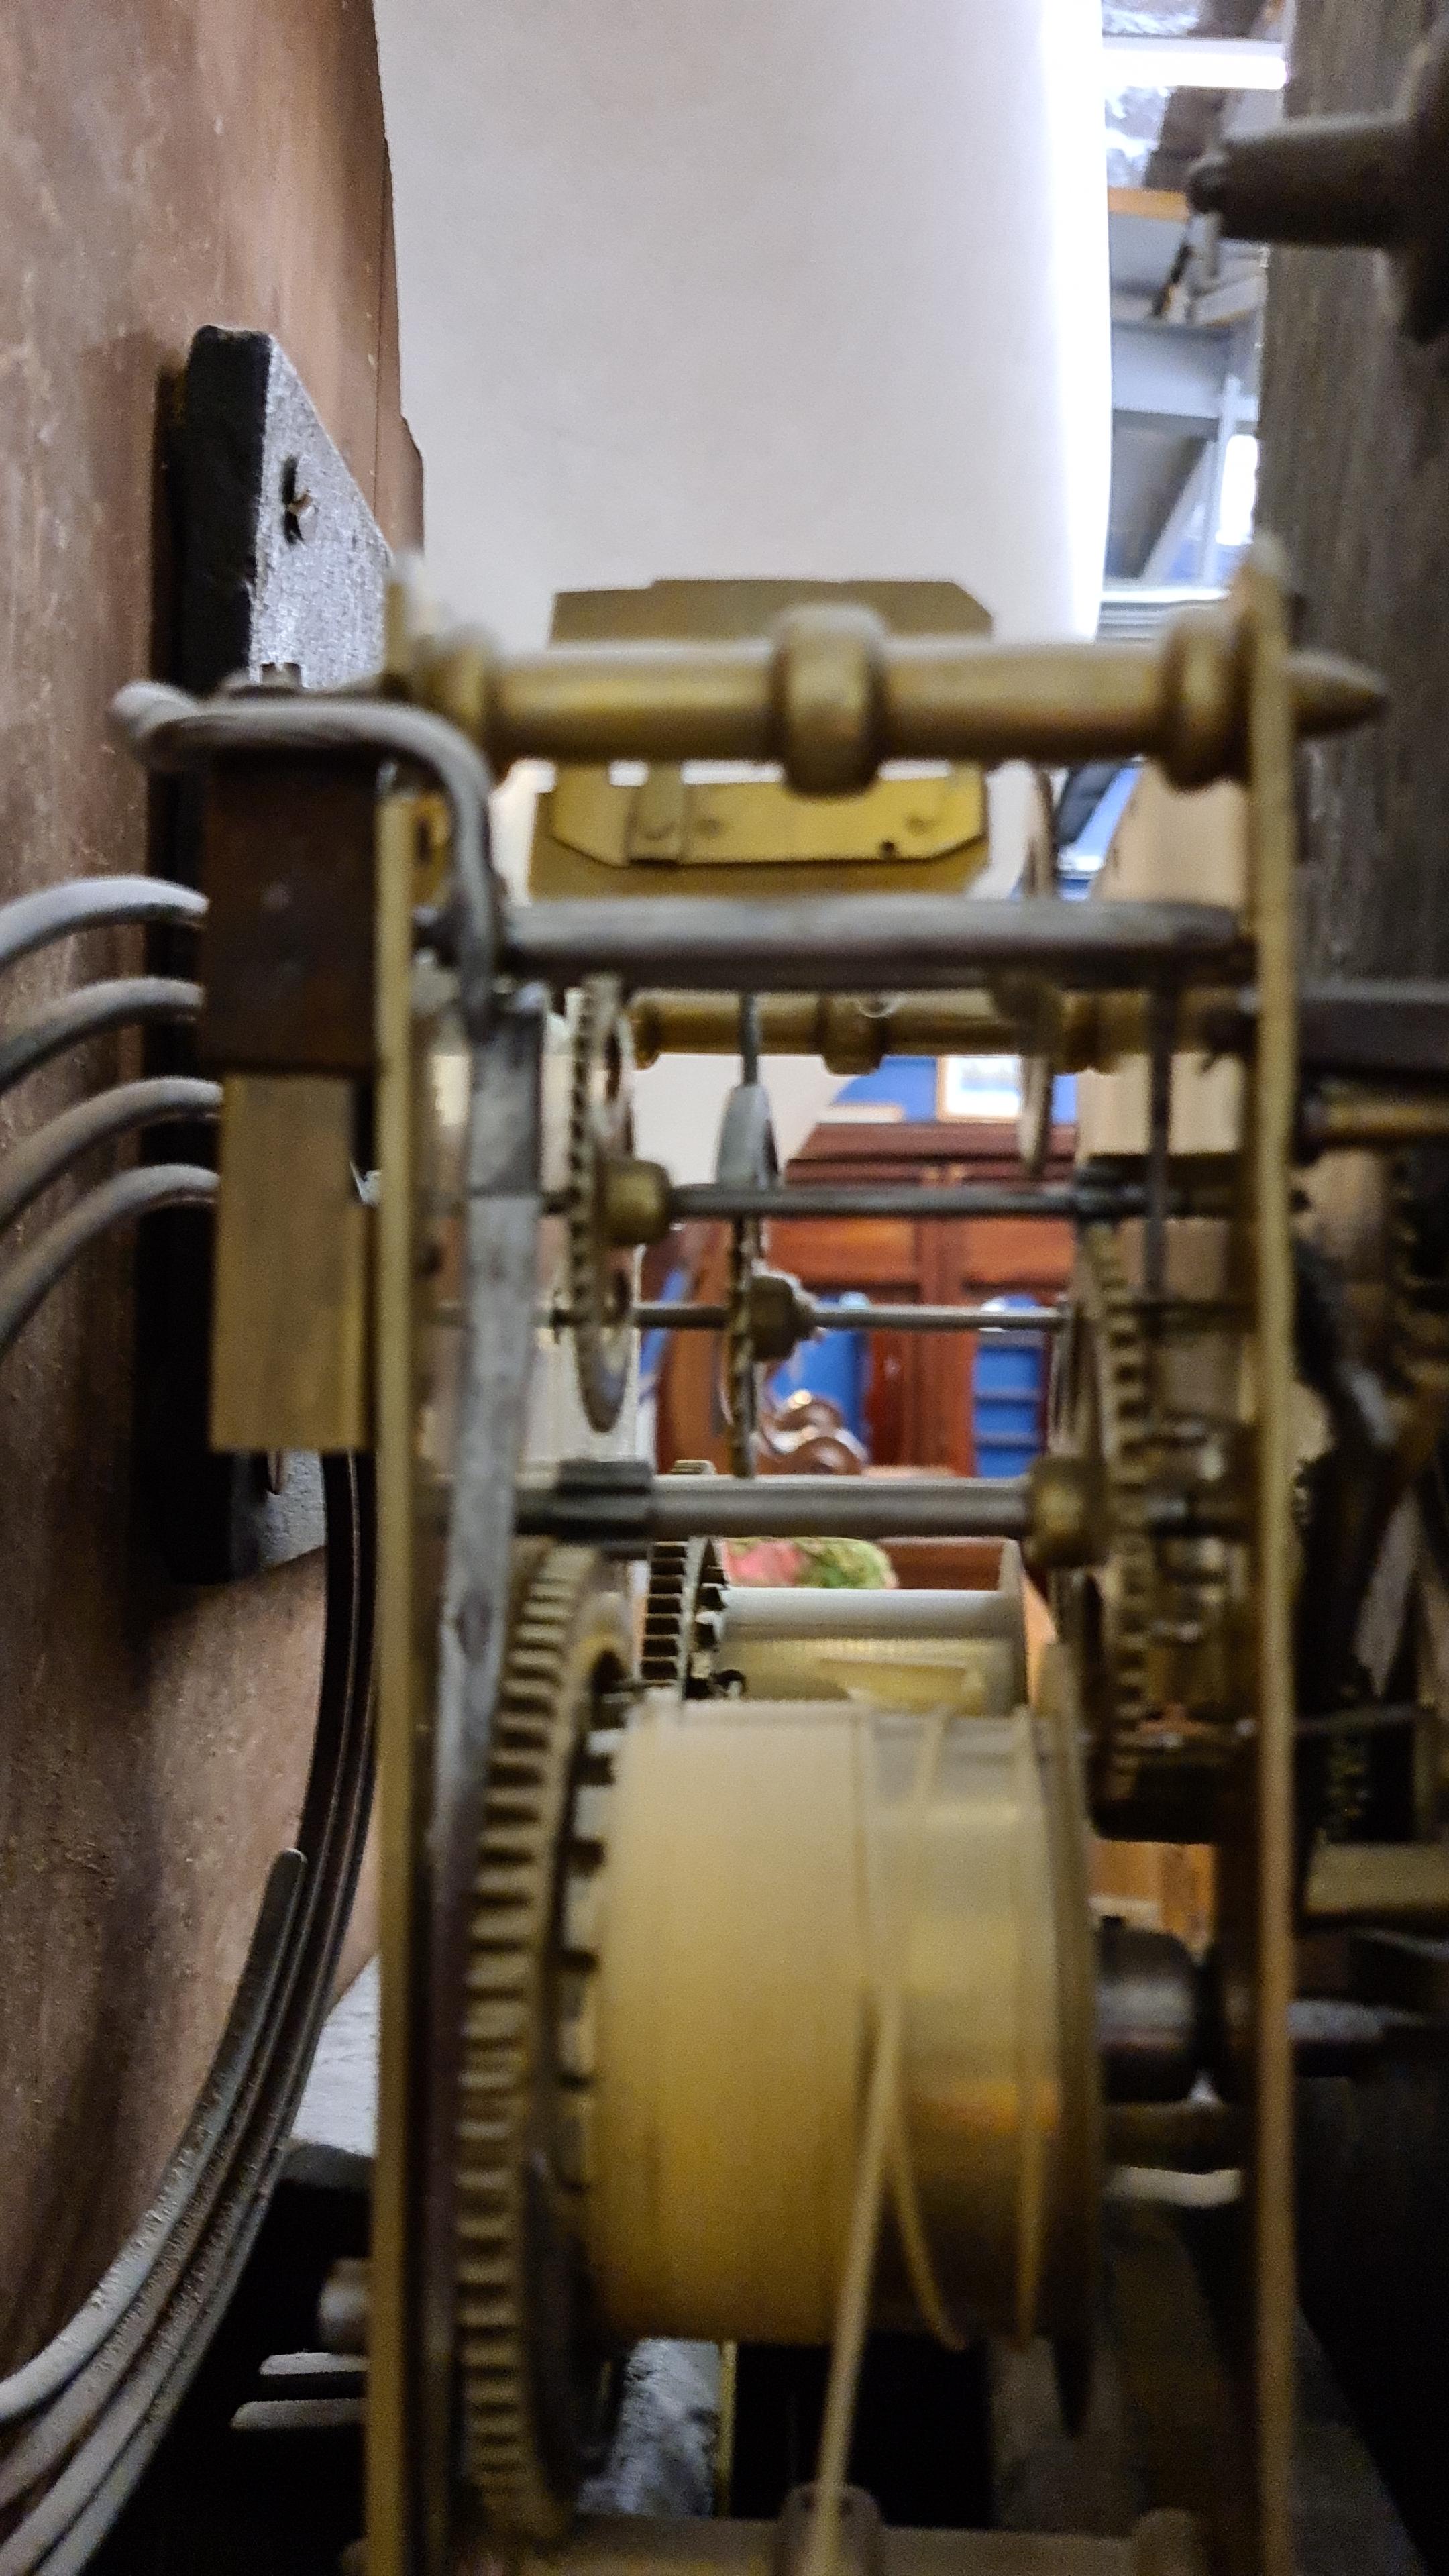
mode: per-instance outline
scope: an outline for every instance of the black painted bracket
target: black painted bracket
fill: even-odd
[[[379,667],[390,550],[289,359],[269,335],[208,327],[196,334],[189,353],[170,458],[178,565],[173,678],[191,692],[208,694],[236,677],[258,684],[275,674],[314,688],[338,687]],[[142,1230],[137,1254],[137,1462],[148,1519],[169,1576],[182,1583],[218,1582],[249,1575],[322,1545],[321,1473],[315,1456],[266,1458],[212,1452],[207,1435],[213,1223],[204,1210],[166,1210]],[[169,791],[166,872],[189,884],[198,880],[199,799],[193,784]],[[192,1032],[158,1031],[150,1052],[155,1071],[191,1070]],[[188,1160],[215,1161],[216,1130],[168,1131],[165,1152]],[[177,971],[164,956],[164,935],[156,944],[159,971]]]

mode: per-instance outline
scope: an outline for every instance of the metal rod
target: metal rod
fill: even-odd
[[[1301,986],[1298,998],[1299,1055],[1301,1071],[1387,1078],[1416,1077],[1442,1083],[1449,1080],[1449,982],[1386,980],[1312,983]],[[1222,1017],[1222,1036],[1232,1043],[1231,1017],[1250,1031],[1257,1018],[1257,993],[1252,988],[1236,996]]]
[[[820,1054],[834,1070],[855,1073],[874,1069],[886,1053],[1019,1053],[1024,1042],[1022,1016],[997,1007],[987,992],[852,994],[777,993],[761,1004],[764,1052]],[[1449,1085],[1449,981],[1383,981],[1309,983],[1299,991],[1299,1059],[1304,1072]],[[631,1008],[638,1062],[651,1063],[664,1052],[736,1053],[739,1013],[733,996],[658,989],[637,993]],[[1184,998],[1176,1042],[1218,1055],[1250,1053],[1255,1040],[1259,996],[1252,986],[1234,992],[1203,990]],[[1119,1053],[1141,1049],[1142,1032],[1112,1028]],[[1074,1070],[1106,1062],[1094,1041]],[[1114,997],[1114,1011],[1130,1000],[1141,1005],[1146,997]]]
[[[1043,1307],[1006,1311],[992,1306],[942,1306],[905,1304],[829,1306],[811,1300],[809,1332],[891,1330],[936,1333],[967,1331],[1054,1332],[1063,1328],[1067,1317],[1063,1309]],[[725,1304],[670,1301],[636,1304],[633,1317],[640,1330],[722,1330],[729,1319]],[[554,1309],[548,1319],[555,1329],[566,1329],[570,1320],[566,1309]]]
[[[815,1331],[863,1329],[934,1333],[959,1331],[1054,1332],[1064,1329],[1068,1319],[1065,1309],[1039,1306],[1006,1310],[992,1305],[942,1306],[899,1304],[868,1305],[833,1308],[816,1306]]]
[[[799,1586],[732,1586],[728,1588],[720,1639],[721,1646],[749,1637],[791,1642],[838,1638],[894,1641],[922,1638],[1011,1639],[1020,1632],[1022,1615],[1019,1596],[1007,1591],[897,1590],[853,1590]]]
[[[1070,1221],[1087,1213],[1110,1217],[1140,1212],[1145,1194],[1138,1184],[1114,1184],[1084,1189],[1074,1182],[1042,1186],[983,1183],[928,1186],[914,1184],[854,1185],[783,1184],[740,1186],[709,1182],[676,1186],[670,1193],[670,1215],[677,1224],[695,1219],[893,1217],[907,1218],[984,1216],[1037,1217]]]
[[[768,1475],[752,1479],[717,1476],[680,1477],[654,1477],[640,1514],[649,1539],[693,1536],[748,1537],[853,1535],[874,1538],[971,1536],[1023,1540],[1031,1531],[1030,1485],[1026,1480],[948,1477],[896,1478]],[[575,1493],[562,1495],[552,1483],[532,1485],[525,1481],[517,1490],[515,1524],[518,1535],[553,1535],[557,1530],[582,1531],[589,1521],[590,1499]],[[615,1526],[609,1495],[598,1497],[598,1526],[607,1535]]]
[[[1345,1149],[1392,1151],[1414,1145],[1449,1140],[1449,1097],[1439,1094],[1378,1092],[1356,1089],[1318,1093],[1304,1103],[1300,1119],[1301,1143],[1311,1153]]]
[[[738,1011],[738,1036],[742,1083],[753,1086],[759,1082],[762,1039],[760,1002],[758,996],[747,993],[740,996]]]
[[[801,1475],[736,1480],[723,1478],[660,1478],[656,1484],[653,1506],[658,1535],[822,1536],[859,1534],[867,1537],[960,1536],[1023,1540],[1031,1533],[1030,1488],[1024,1479],[940,1478],[905,1479]]]
[[[513,657],[478,656],[466,714],[489,757],[500,771],[523,756],[586,764],[711,758],[780,763],[790,784],[806,793],[840,793],[867,783],[884,761],[901,758],[999,763],[1023,758],[1052,766],[1111,757],[1152,756],[1178,787],[1199,786],[1243,770],[1246,717],[1236,679],[1236,634],[1223,615],[1183,619],[1158,644],[1031,645],[888,634],[874,620],[830,621],[826,677],[819,660],[820,614],[796,611],[765,637],[706,643],[620,642],[560,645]],[[1383,694],[1368,674],[1329,655],[1299,653],[1289,672],[1294,719],[1304,733],[1339,731],[1378,711]],[[446,697],[449,648],[442,638],[432,649]]]
[[[1109,989],[1161,980],[1227,981],[1247,976],[1252,952],[1231,909],[1213,905],[1133,902],[1094,906],[1048,896],[1013,902],[918,895],[860,895],[799,902],[695,899],[662,896],[642,902],[563,900],[514,907],[504,927],[503,964],[513,974],[561,989],[593,973],[614,973],[632,988],[665,984],[679,990],[780,992],[954,989],[1011,970],[1040,974],[1070,988]]]
[[[997,1007],[986,992],[955,991],[942,993],[873,995],[783,992],[756,999],[764,1054],[819,1054],[834,1071],[854,1074],[875,1069],[886,1054],[1007,1053],[1021,1050],[1022,1017]],[[663,990],[637,993],[630,1008],[637,1063],[647,1066],[665,1052],[734,1053],[738,1045],[738,1018],[733,996]]]
[[[1332,1739],[1386,1731],[1405,1731],[1426,1722],[1438,1723],[1435,1710],[1417,1703],[1370,1703],[1296,1720],[1295,1733],[1298,1739]]]

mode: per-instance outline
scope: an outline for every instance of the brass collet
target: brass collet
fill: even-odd
[[[1099,1553],[1096,1482],[1085,1463],[1073,1457],[1049,1453],[1037,1458],[1028,1473],[1031,1526],[1022,1550],[1027,1564],[1034,1573],[1091,1563]]]
[[[617,1156],[602,1161],[597,1188],[597,1218],[602,1239],[614,1248],[635,1248],[661,1241],[669,1232],[671,1221],[671,1178],[665,1166],[642,1158]]]

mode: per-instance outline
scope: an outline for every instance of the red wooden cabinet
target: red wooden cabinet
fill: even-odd
[[[1072,1235],[1067,1222],[1032,1218],[872,1219],[779,1220],[770,1231],[767,1257],[821,1296],[857,1288],[881,1303],[977,1303],[1008,1292],[1054,1301],[1071,1277]],[[971,1394],[976,1335],[893,1333],[872,1334],[867,1414],[872,1463],[973,1473]],[[939,1121],[860,1125],[826,1120],[817,1127],[787,1171],[790,1181],[860,1185],[997,1181],[1020,1186],[1022,1175],[1011,1128],[981,1121]],[[725,1459],[715,1335],[675,1335],[660,1378],[660,1466],[686,1455]],[[724,1231],[698,1228],[675,1240],[669,1260],[688,1262],[696,1274],[693,1294],[707,1300],[723,1296],[727,1251]],[[1075,1138],[1066,1128],[1056,1131],[1048,1178],[1069,1177]],[[656,1252],[650,1271],[665,1268]]]

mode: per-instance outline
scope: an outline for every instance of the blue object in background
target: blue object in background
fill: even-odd
[[[882,1103],[898,1107],[904,1120],[923,1123],[937,1118],[937,1062],[933,1057],[887,1056],[873,1072],[845,1081],[835,1098],[846,1107],[864,1103]],[[1070,1125],[1075,1119],[1075,1076],[1057,1076],[1053,1098],[1053,1122]],[[891,1120],[882,1120],[883,1147],[887,1150]]]
[[[830,1331],[803,1342],[789,1360],[774,1372],[767,1387],[771,1400],[778,1405],[802,1387],[836,1405],[847,1429],[869,1447],[865,1408],[869,1361],[868,1338],[864,1331]],[[820,1299],[821,1304],[845,1309],[870,1302],[859,1292],[850,1292],[837,1299]]]
[[[931,1121],[937,1115],[937,1066],[935,1057],[895,1055],[885,1057],[875,1070],[846,1080],[836,1096],[844,1104],[883,1103],[899,1108],[902,1118],[909,1121]]]
[[[990,1331],[977,1336],[972,1388],[972,1424],[976,1475],[1010,1478],[1024,1475],[1041,1450],[1041,1427],[1046,1365],[1046,1338],[1041,1334]],[[1028,1298],[1004,1297],[990,1302],[1005,1314],[1014,1306],[1030,1306],[1034,1301]]]

